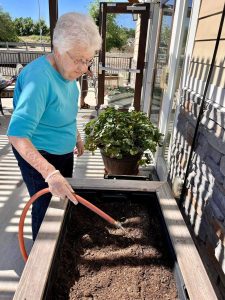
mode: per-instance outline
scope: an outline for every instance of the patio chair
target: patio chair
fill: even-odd
[[[2,115],[4,115],[2,103],[2,98],[11,98],[13,97],[14,87],[15,86],[14,84],[17,78],[23,67],[21,64],[17,64],[15,72],[15,76],[14,74],[9,80],[6,80],[2,77],[0,77],[0,111]]]

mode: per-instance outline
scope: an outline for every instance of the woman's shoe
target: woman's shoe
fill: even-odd
[[[79,109],[89,109],[90,107],[90,105],[86,103],[85,103],[79,107],[81,108]]]

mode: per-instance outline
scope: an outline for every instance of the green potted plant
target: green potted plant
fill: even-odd
[[[84,130],[86,135],[85,142],[85,149],[93,152],[98,148],[100,149],[105,166],[105,173],[121,175],[138,175],[138,166],[143,162],[142,157],[145,151],[147,150],[153,153],[155,152],[157,147],[160,143],[162,135],[159,131],[150,121],[146,114],[134,110],[134,107],[130,107],[127,111],[121,111],[117,105],[113,107],[103,107],[103,105],[99,108],[101,109],[98,117],[87,123]],[[103,111],[102,108],[106,108]]]

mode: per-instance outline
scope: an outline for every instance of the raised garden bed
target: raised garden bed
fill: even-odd
[[[124,234],[121,229],[116,229],[85,208],[80,205],[76,207],[69,205],[65,208],[65,203],[52,202],[26,265],[16,293],[14,299],[130,299],[216,299],[215,295],[199,256],[177,206],[166,183],[154,182],[138,182],[122,180],[90,180],[76,181],[71,184],[81,192],[85,190],[85,197],[97,200],[97,205],[123,223],[124,228],[129,232]],[[119,199],[115,200],[115,194]],[[90,197],[86,194],[91,192]]]
[[[155,195],[131,193],[107,193],[103,192],[81,195],[122,223],[126,231],[114,227],[83,206],[76,207],[71,204],[68,213],[67,221],[61,234],[60,245],[56,253],[51,274],[48,279],[48,285],[44,299],[150,299],[179,299],[173,272],[175,262],[167,242],[167,235],[164,230]],[[181,281],[178,285],[182,287]]]

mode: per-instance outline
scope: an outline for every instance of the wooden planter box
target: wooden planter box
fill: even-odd
[[[105,75],[105,85],[108,87],[118,87],[119,85],[119,75],[117,74],[109,74]]]
[[[176,202],[171,193],[169,186],[166,182],[115,180],[93,179],[86,179],[82,180],[76,179],[71,179],[70,182],[75,190],[94,191],[102,191],[111,192],[109,191],[148,193],[155,193],[159,203],[173,251],[174,255],[175,263],[178,267],[182,286],[177,288],[183,289],[179,295],[183,295],[180,299],[199,299],[210,300],[217,299],[199,255],[192,239],[183,219]],[[66,201],[58,200],[53,199],[48,209],[37,238],[32,249],[22,275],[16,292],[13,299],[18,300],[26,299],[27,300],[34,300],[45,299],[46,289],[49,284],[49,280],[57,249],[60,245],[60,234],[63,229],[66,219],[68,206]]]

